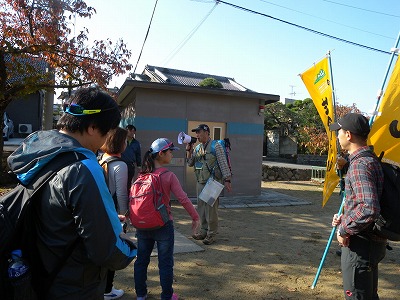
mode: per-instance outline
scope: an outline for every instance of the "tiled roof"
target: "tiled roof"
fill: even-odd
[[[13,71],[10,72],[11,77],[7,78],[7,84],[12,84],[16,82],[20,82],[28,77],[27,74],[33,75],[33,72],[42,75],[48,72],[48,64],[43,60],[39,58],[29,57],[17,57],[13,62],[10,55],[5,55],[5,61],[8,65]],[[22,65],[22,69],[19,68],[21,68]]]
[[[205,79],[210,77],[215,79],[221,83],[223,90],[242,91],[246,91],[253,92],[238,83],[232,78],[208,74],[199,73],[180,70],[160,67],[154,66],[146,65],[144,70],[142,74],[132,74],[130,75],[133,80],[155,82],[160,83],[180,85],[187,86],[199,87],[201,81]]]

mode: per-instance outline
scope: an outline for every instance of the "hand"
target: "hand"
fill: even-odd
[[[224,182],[224,185],[228,192],[231,192],[232,188],[231,186],[231,182]]]
[[[349,162],[346,159],[340,156],[337,159],[336,165],[336,169],[340,170]]]
[[[186,151],[191,152],[192,152],[193,148],[193,144],[192,143],[188,143],[187,145],[186,143]]]
[[[124,222],[126,220],[126,216],[124,215],[122,215],[118,214],[118,217],[121,222]]]
[[[339,235],[339,232],[337,232],[337,239],[339,243],[340,246],[344,247],[348,247],[350,242],[349,235],[345,234],[347,235],[343,237]]]
[[[198,220],[192,220],[192,235],[195,235],[197,232],[200,225],[200,221]]]
[[[335,214],[333,217],[332,222],[332,226],[335,227],[341,223],[341,221],[342,215]]]

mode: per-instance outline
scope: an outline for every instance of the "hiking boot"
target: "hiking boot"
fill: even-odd
[[[206,238],[206,234],[197,233],[193,235],[192,234],[192,238],[196,240],[204,240]]]
[[[209,236],[207,235],[203,241],[204,244],[206,245],[210,245],[214,243],[216,241],[215,236]]]
[[[111,292],[107,293],[104,293],[104,300],[118,299],[124,295],[124,291],[122,290],[115,289],[113,286]]]

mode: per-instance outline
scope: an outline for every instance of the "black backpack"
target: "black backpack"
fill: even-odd
[[[373,227],[373,231],[380,236],[392,241],[400,241],[400,168],[389,163],[381,162],[384,175],[383,192],[380,201],[380,207],[381,209],[380,214]],[[378,158],[381,160],[382,155]]]
[[[2,292],[1,299],[13,299],[13,289],[8,278],[7,272],[11,251],[18,249],[22,249],[23,258],[32,269],[42,270],[38,257],[35,254],[34,240],[36,235],[33,224],[34,220],[34,210],[32,201],[40,200],[40,190],[59,170],[75,162],[86,158],[83,154],[75,152],[66,152],[58,155],[49,162],[36,174],[34,179],[26,186],[20,183],[12,190],[0,198],[0,291]],[[78,241],[76,241],[65,253],[61,260],[55,269],[50,273],[45,274],[44,278],[40,278],[40,286],[32,289],[41,292],[47,292],[47,289],[51,286],[52,280],[57,274],[66,260],[70,256]],[[32,283],[38,279],[32,278]]]

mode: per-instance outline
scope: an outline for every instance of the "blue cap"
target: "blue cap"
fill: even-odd
[[[169,149],[172,150],[179,150],[179,148],[174,146],[175,145],[166,138],[158,138],[151,144],[150,151],[153,154],[155,154],[161,151],[164,151]]]

